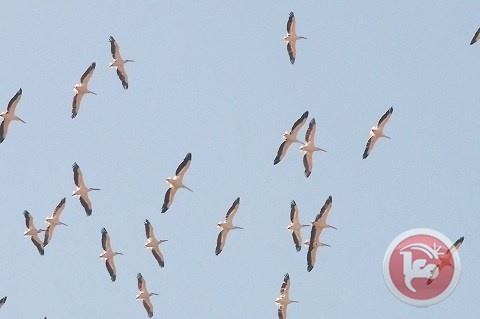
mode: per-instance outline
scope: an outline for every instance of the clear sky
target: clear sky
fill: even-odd
[[[0,145],[2,222],[0,229],[2,248],[0,295],[9,297],[1,312],[3,318],[147,318],[141,302],[137,301],[136,273],[142,272],[150,291],[160,293],[152,299],[156,318],[277,318],[275,302],[285,272],[291,273],[290,297],[301,302],[288,307],[288,318],[479,318],[478,290],[480,286],[478,246],[480,242],[479,126],[480,44],[468,45],[480,22],[480,3],[441,1],[361,1],[170,1],[86,1],[54,4],[31,1],[6,1],[1,4],[0,102],[2,111],[20,87],[24,91],[16,113],[28,123],[12,122],[6,140]],[[449,298],[433,307],[418,309],[400,302],[389,292],[383,280],[382,261],[387,246],[400,232],[417,227],[435,228],[453,240],[466,236],[460,252],[463,268],[459,284]],[[339,230],[326,230],[320,239],[333,247],[319,250],[315,267],[309,274],[306,270],[306,249],[296,252],[287,228],[291,199],[298,203],[301,223],[311,222],[328,196],[334,197],[329,222]],[[316,144],[329,152],[314,154],[314,169],[308,180],[303,173],[302,155],[294,144],[280,164],[272,165],[284,131],[307,109],[317,123]],[[39,228],[63,196],[68,198],[61,218],[69,227],[58,226],[42,257],[24,234],[23,210],[29,210]],[[183,182],[194,191],[179,190],[168,212],[160,214],[168,178],[189,151],[193,159]],[[242,201],[234,223],[246,229],[231,232],[221,255],[214,255],[218,223],[238,195]],[[70,196],[74,188],[72,163],[79,163],[88,186],[103,189],[90,195],[94,215],[87,217],[78,200]],[[73,86],[93,60],[98,64],[88,87],[99,95],[85,95],[77,119],[70,119]],[[379,141],[368,159],[361,159],[370,128],[391,105],[395,110],[384,132],[393,139]],[[114,70],[107,68],[111,59],[108,36],[115,36],[123,57],[137,61],[126,65],[130,89],[124,90]],[[113,248],[125,254],[116,258],[117,281],[111,282],[103,261],[99,259],[102,226],[110,233]],[[162,245],[166,268],[159,268],[150,252],[143,247],[145,236],[143,222],[148,217],[158,238],[170,240]],[[291,66],[283,39],[290,10],[295,12],[298,34],[309,38],[297,42],[297,61]]]

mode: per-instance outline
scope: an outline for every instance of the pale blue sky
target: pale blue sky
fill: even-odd
[[[1,311],[3,318],[147,318],[141,302],[137,301],[136,273],[141,272],[153,292],[154,318],[277,318],[275,302],[285,272],[291,273],[291,298],[301,301],[288,307],[288,318],[480,318],[478,301],[479,227],[479,121],[480,45],[468,45],[480,22],[480,3],[440,1],[361,1],[280,1],[121,2],[88,0],[74,3],[2,2],[0,70],[0,104],[3,110],[20,86],[24,91],[16,113],[28,123],[12,122],[6,139],[0,146],[2,177],[0,186],[3,221],[0,231],[2,254],[0,296],[9,296]],[[402,303],[391,294],[383,281],[382,262],[386,247],[400,232],[417,227],[435,228],[453,240],[466,236],[460,252],[463,268],[459,284],[450,297],[434,306],[420,310]],[[325,231],[321,240],[333,247],[319,250],[314,270],[306,272],[306,248],[297,254],[287,229],[291,199],[297,202],[302,223],[312,221],[329,194],[334,200],[329,222],[339,229]],[[308,180],[303,176],[302,154],[293,146],[279,165],[272,164],[283,133],[307,109],[317,122],[316,143],[329,152],[314,155],[314,169]],[[58,227],[42,258],[24,234],[23,210],[29,210],[39,228],[62,197],[68,197],[62,219],[69,227]],[[167,186],[166,180],[189,151],[193,160],[183,182],[195,191],[179,190],[168,213],[159,214]],[[237,196],[242,199],[235,223],[246,230],[231,232],[222,254],[215,256],[216,226]],[[74,188],[71,165],[78,162],[89,186],[103,189],[90,195],[94,208],[92,216],[87,218],[78,200],[70,196]],[[73,86],[93,60],[98,64],[88,87],[99,95],[84,97],[77,119],[70,119]],[[370,128],[391,105],[395,110],[384,132],[393,139],[379,141],[367,161],[361,158]],[[123,57],[137,61],[127,65],[129,89],[124,91],[114,70],[107,68],[111,58],[108,36],[115,36]],[[112,283],[100,255],[101,227],[108,229],[114,249],[126,254],[117,258],[117,281]],[[297,43],[297,63],[290,65],[283,38],[289,11],[295,11],[298,33],[308,38]],[[162,245],[166,266],[161,270],[145,247],[144,218],[150,219],[158,238],[170,240]]]

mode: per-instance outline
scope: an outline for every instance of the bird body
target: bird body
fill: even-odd
[[[431,275],[427,280],[427,285],[430,285],[433,281],[435,279],[438,277],[441,271],[444,267],[449,266],[453,267],[452,262],[453,255],[459,248],[463,242],[464,241],[464,237],[460,237],[446,252],[443,256],[440,257],[437,263],[433,269],[431,271]]]
[[[62,225],[67,226],[67,225],[59,220],[61,214],[65,206],[66,198],[63,198],[56,207],[52,215],[46,218],[45,221],[48,224],[46,229],[43,243],[43,247],[44,247],[48,244],[52,237],[53,233],[54,230],[57,225]]]
[[[111,247],[110,237],[108,233],[105,228],[102,228],[101,232],[102,234],[101,244],[102,243],[103,252],[99,257],[105,260],[107,270],[109,273],[112,281],[116,281],[116,269],[114,261],[114,257],[117,255],[123,255],[122,253],[113,251]]]
[[[304,225],[299,222],[298,212],[298,208],[294,200],[291,201],[291,205],[290,218],[291,222],[287,228],[291,231],[292,231],[292,235],[295,246],[297,251],[301,250],[302,237],[301,236],[301,229],[304,227],[311,226],[307,224],[305,225]]]
[[[308,117],[308,111],[307,111],[302,114],[302,115],[293,125],[290,131],[286,131],[283,133],[283,137],[284,141],[280,146],[277,152],[276,158],[274,160],[274,165],[279,163],[286,153],[291,144],[295,143],[295,142],[303,144],[302,142],[298,140],[297,135],[300,129],[301,129],[305,122]]]
[[[230,230],[239,229],[244,229],[241,227],[233,225],[233,219],[235,215],[238,210],[240,202],[240,197],[238,197],[233,203],[227,212],[225,220],[218,223],[217,226],[222,229],[218,235],[217,239],[217,243],[215,253],[217,255],[221,253],[225,244],[227,236]]]
[[[153,295],[159,295],[156,293],[152,293],[148,292],[147,288],[146,283],[143,277],[139,272],[137,275],[137,283],[139,291],[139,292],[136,297],[137,300],[142,300],[142,302],[146,311],[147,311],[148,317],[153,317],[153,305],[151,302],[150,297]]]
[[[386,112],[380,119],[377,124],[378,125],[373,126],[370,131],[370,137],[367,142],[363,155],[363,159],[366,159],[368,157],[376,142],[380,137],[384,137],[390,139],[390,137],[386,136],[383,132],[384,128],[390,117],[393,112],[393,107],[390,107]]]
[[[284,40],[287,45],[287,52],[288,52],[291,64],[295,64],[296,54],[296,41],[300,39],[306,39],[306,37],[296,35],[294,12],[290,12],[288,21],[287,22],[287,33],[285,37],[284,36]]]
[[[110,68],[116,68],[117,74],[121,82],[124,89],[128,89],[128,77],[124,67],[125,63],[131,62],[135,62],[132,60],[128,60],[130,59],[125,60],[121,57],[119,48],[118,44],[112,36],[110,36],[109,41],[111,45],[111,51],[113,59],[114,59],[109,65]]]
[[[279,308],[278,311],[278,318],[281,319],[286,319],[287,310],[287,306],[291,303],[298,303],[298,301],[289,299],[290,279],[288,272],[284,277],[284,280],[281,286],[280,291],[280,296],[276,298],[275,302]]]
[[[184,188],[192,192],[192,190],[183,184],[183,178],[190,165],[192,157],[191,153],[187,153],[187,154],[181,164],[178,166],[174,177],[167,177],[166,182],[170,185],[165,194],[164,201],[162,208],[162,213],[164,213],[168,210],[174,199],[175,194],[179,188]]]
[[[312,118],[309,124],[309,126],[306,132],[305,139],[305,143],[299,149],[304,152],[303,160],[305,171],[305,175],[308,179],[312,171],[313,167],[313,153],[316,151],[321,151],[326,152],[326,150],[316,147],[314,141],[316,129],[316,125],[315,118]]]
[[[146,249],[147,248],[151,249],[152,253],[154,257],[157,261],[160,267],[164,267],[164,258],[160,250],[159,245],[164,242],[169,241],[167,240],[157,240],[155,236],[153,227],[148,220],[149,219],[146,219],[144,224],[146,233],[147,241],[144,245]]]
[[[43,245],[41,240],[39,239],[38,234],[45,231],[44,229],[37,229],[34,224],[33,218],[30,213],[26,210],[25,210],[23,214],[24,214],[27,229],[24,233],[24,236],[29,237],[31,237],[31,240],[36,247],[40,255],[44,255],[44,250]]]
[[[72,113],[71,117],[72,119],[76,117],[78,113],[80,106],[81,101],[84,95],[88,93],[96,95],[96,93],[89,90],[88,87],[88,83],[94,71],[96,66],[94,61],[87,69],[81,77],[80,83],[74,85],[74,89],[73,89],[75,94],[73,98],[72,105]]]
[[[72,166],[74,174],[74,182],[76,186],[76,190],[72,191],[72,196],[76,196],[80,198],[79,199],[87,215],[87,216],[91,216],[93,210],[92,205],[88,196],[88,192],[95,190],[101,190],[98,188],[90,188],[86,186],[84,181],[82,172],[80,168],[76,162]]]

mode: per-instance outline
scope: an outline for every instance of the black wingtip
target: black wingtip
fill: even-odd
[[[301,246],[299,245],[300,246],[296,246],[296,251],[299,252],[301,251]]]
[[[169,208],[170,207],[162,206],[162,208],[161,213],[165,213]]]
[[[310,272],[313,268],[314,267],[310,265],[308,266],[307,267],[307,272]]]
[[[273,164],[275,165],[279,163],[280,161],[280,159],[279,158],[275,158]]]

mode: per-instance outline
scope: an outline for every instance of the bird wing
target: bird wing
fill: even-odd
[[[326,223],[327,218],[332,206],[332,196],[329,196],[322,207],[319,214],[316,216],[315,221],[320,221],[318,220],[323,219]]]
[[[158,246],[154,247],[152,247],[152,253],[154,257],[157,261],[160,267],[164,268],[164,259],[162,254]]]
[[[150,298],[143,300],[143,305],[147,312],[149,318],[153,317],[153,306],[150,300]]]
[[[294,13],[292,12],[290,12],[288,21],[287,22],[287,33],[290,34],[295,34],[295,20]]]
[[[59,216],[63,210],[65,206],[66,198],[63,198],[56,207],[53,213],[54,218],[55,216]]]
[[[20,99],[22,95],[22,89],[20,88],[17,92],[11,99],[8,104],[7,108],[7,112],[11,112],[14,113],[17,105],[20,100]]]
[[[301,235],[301,231],[299,230],[293,230],[292,233],[293,240],[296,248],[296,251],[300,251],[301,249],[301,241],[302,243]]]
[[[240,197],[237,197],[229,209],[226,214],[226,220],[230,220],[229,221],[233,220],[234,217],[238,209],[240,202]]]
[[[288,296],[290,284],[290,278],[288,273],[286,274],[285,274],[283,283],[282,284],[280,290],[280,295],[285,297],[289,297]]]
[[[128,89],[128,78],[127,74],[123,65],[121,66],[117,66],[117,70],[116,71],[118,76],[121,81],[122,85],[124,89]]]
[[[472,45],[478,41],[480,37],[480,27],[475,33],[475,34],[472,39],[470,43],[470,45]]]
[[[142,273],[138,273],[137,276],[137,285],[139,290],[141,291],[146,289],[146,284],[144,279],[142,275],[140,274]]]
[[[10,120],[6,120],[4,119],[0,125],[0,143],[1,143],[5,140],[8,130],[9,125],[11,121]]]
[[[165,194],[164,201],[162,207],[162,211],[160,212],[164,213],[168,210],[174,199],[175,194],[177,190],[177,188],[171,187],[169,187],[166,192]]]
[[[91,216],[92,212],[92,205],[89,199],[88,194],[83,194],[85,195],[80,196],[79,201],[80,199],[81,204],[84,208],[87,215],[87,216]]]
[[[153,234],[153,228],[147,218],[144,223],[145,227],[145,231],[147,239],[151,237]]]
[[[53,234],[53,232],[56,226],[55,224],[49,224],[46,229],[45,231],[43,243],[43,247],[45,247],[49,242],[50,241]]]
[[[287,309],[287,305],[285,304],[279,304],[278,313],[278,318],[281,319],[286,319]]]
[[[102,247],[104,251],[111,250],[110,239],[108,233],[105,228],[102,228],[101,233],[102,233],[101,244],[102,242]]]
[[[295,201],[293,200],[292,199],[291,204],[290,219],[292,223],[299,223],[298,212],[298,208]]]
[[[113,59],[117,60],[118,59],[122,59],[120,55],[119,47],[117,43],[113,37],[111,35],[109,38],[109,41],[111,45],[111,52]]]
[[[216,248],[215,250],[215,254],[217,255],[221,253],[225,244],[227,236],[229,231],[224,229],[222,229],[218,235],[217,240]]]
[[[310,176],[313,166],[313,153],[311,152],[306,152],[304,155],[303,160],[305,171],[305,176],[308,177]]]
[[[393,112],[393,107],[390,107],[382,116],[378,122],[377,125],[377,129],[382,130],[388,121],[390,117]]]
[[[295,39],[291,39],[287,44],[287,52],[288,52],[291,64],[293,64],[295,63],[296,53],[296,41]]]
[[[112,281],[115,281],[116,279],[116,268],[114,262],[114,258],[112,257],[107,259],[106,260],[106,267],[110,276]]]
[[[309,245],[309,248],[307,254],[307,271],[310,272],[314,267],[314,266],[316,259],[316,253],[318,246],[312,244],[313,242],[311,241]],[[316,227],[312,227],[312,232],[313,230]]]
[[[302,115],[293,125],[291,130],[290,135],[297,135],[299,130],[302,128],[308,117],[309,112],[307,111],[302,114]]]
[[[463,243],[464,237],[461,237],[448,249],[444,256],[445,259],[445,256],[452,255],[461,245]],[[449,256],[448,258],[450,258]]]
[[[189,168],[192,157],[191,153],[188,153],[178,167],[175,173],[175,175],[181,178],[183,178],[183,177],[185,173],[188,169]]]
[[[94,61],[87,69],[83,74],[81,77],[80,81],[83,85],[87,85],[92,75],[95,68],[96,64]]]
[[[0,307],[2,307],[5,303],[7,299],[7,296],[6,296],[0,299]]]
[[[72,119],[76,117],[78,113],[80,106],[81,101],[84,95],[84,93],[78,93],[74,95],[72,103],[72,113],[71,117]]]
[[[279,147],[277,154],[274,160],[274,165],[279,163],[286,153],[288,149],[293,142],[294,141],[288,140],[286,140],[282,142],[282,143]]]
[[[434,265],[436,266],[431,270],[431,274],[429,278],[427,280],[426,284],[429,285],[433,282],[434,278],[437,278],[439,274],[440,269],[439,269],[438,265]]]
[[[24,214],[23,212],[25,219],[26,227],[29,228],[30,228],[31,225],[33,225],[33,218],[27,210],[24,210]]]
[[[306,142],[310,142],[313,144],[314,144],[314,140],[316,128],[316,123],[315,118],[312,118],[312,119],[309,124],[309,126],[306,132],[305,139]]]
[[[75,162],[72,167],[73,168],[74,176],[74,182],[77,187],[85,187],[85,184],[83,179],[83,175],[81,170],[77,163]]]
[[[371,134],[371,135],[367,142],[363,155],[363,159],[366,159],[369,155],[369,154],[373,148],[378,138],[378,136]]]
[[[44,250],[42,242],[40,240],[37,235],[32,235],[31,238],[31,240],[33,243],[37,248],[40,254],[40,255],[44,255]]]

